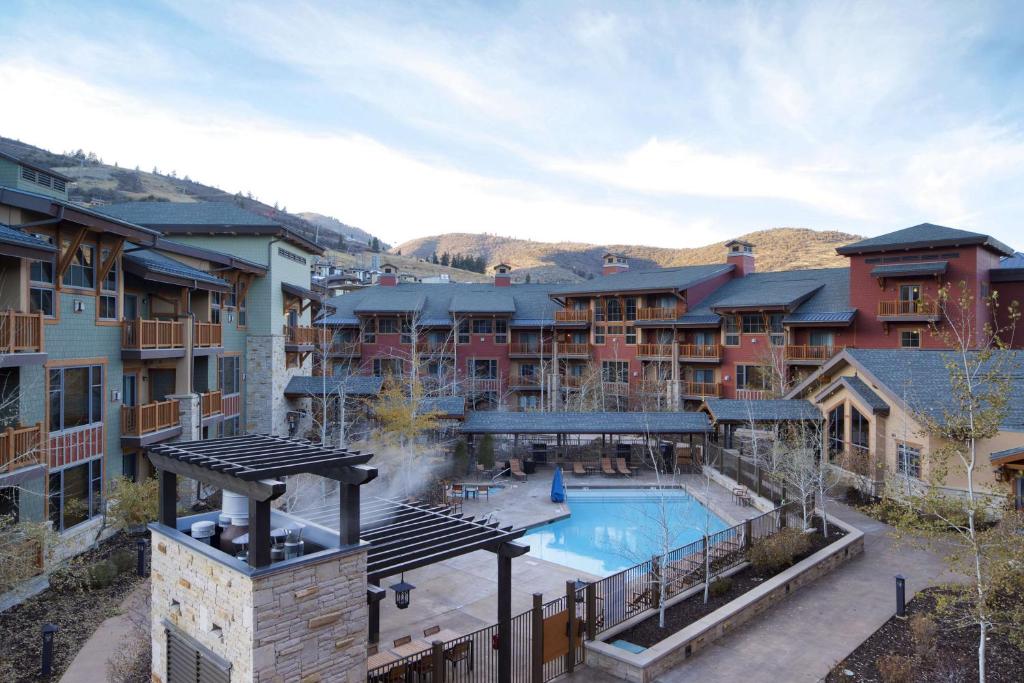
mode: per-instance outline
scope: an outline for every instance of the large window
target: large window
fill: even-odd
[[[373,360],[373,375],[379,377],[393,377],[397,378],[403,376],[404,362],[400,359],[382,359],[378,358]]]
[[[498,379],[498,362],[494,359],[469,359],[468,364],[469,375],[475,379]]]
[[[492,319],[474,319],[472,322],[472,330],[473,334],[481,335],[486,334],[492,334],[493,330]]]
[[[118,270],[116,260],[101,283],[101,292],[98,301],[98,318],[106,320],[118,320]],[[110,255],[110,250],[105,248],[101,252],[102,261],[106,261]]]
[[[819,347],[832,348],[834,344],[834,335],[832,331],[816,330],[812,330],[809,334],[809,346]]]
[[[398,334],[399,328],[397,320],[393,318],[379,318],[377,321],[377,334]]]
[[[738,316],[732,315],[726,315],[724,321],[724,346],[739,346],[740,342],[740,320]]]
[[[863,451],[869,450],[870,443],[869,438],[870,429],[868,419],[855,408],[851,408],[851,422],[850,441],[852,446]]]
[[[628,383],[629,379],[629,365],[627,361],[602,361],[602,378],[604,382]]]
[[[221,424],[221,433],[223,437],[228,437],[240,435],[240,416],[236,416],[224,419]]]
[[[32,261],[30,265],[30,312],[42,312],[44,316],[51,317],[55,315],[54,270],[54,263],[45,261]],[[36,235],[36,237],[52,244],[54,239],[46,235]]]
[[[635,321],[637,318],[637,297],[628,297],[624,300],[625,304],[625,319],[628,321]]]
[[[593,344],[601,345],[605,343],[606,333],[606,325],[595,325],[593,329],[594,330],[593,335]]]
[[[920,478],[920,449],[904,443],[897,443],[896,453],[897,457],[897,468],[898,472],[906,476],[914,478]]]
[[[617,298],[611,298],[606,301],[607,319],[609,321],[618,322],[623,320],[623,311],[621,303]]]
[[[498,319],[494,321],[494,332],[495,336],[494,341],[495,344],[504,344],[508,343],[508,321],[504,319]]]
[[[63,277],[63,284],[68,287],[91,289],[95,288],[95,246],[83,244],[76,249],[69,266]],[[63,244],[64,253],[71,248],[71,241],[64,239]]]
[[[102,422],[102,366],[94,366],[57,368],[49,370],[50,431],[54,432],[81,426]]]
[[[401,333],[400,344],[412,345],[413,341],[413,329],[411,321],[403,319],[401,323]]]
[[[210,322],[216,324],[221,324],[221,310],[222,306],[221,301],[221,292],[210,292]]]
[[[102,458],[95,458],[90,461],[51,472],[49,476],[49,514],[55,530],[63,531],[100,514],[102,509]]]
[[[763,334],[766,330],[765,317],[758,313],[752,313],[741,315],[742,327],[743,334]]]
[[[737,389],[766,390],[771,389],[771,380],[770,373],[764,367],[756,365],[736,365],[736,383]]]
[[[468,320],[461,320],[458,324],[457,344],[468,344],[470,341],[470,325]]]
[[[220,389],[223,395],[228,395],[240,393],[240,356],[222,356],[219,360],[219,373]]]
[[[837,455],[843,453],[845,444],[844,425],[844,407],[842,403],[828,413],[828,429],[829,451],[830,460],[834,460]]]
[[[783,323],[783,318],[782,314],[772,314],[768,316],[768,324],[770,333],[769,340],[771,345],[776,346],[783,346],[785,343],[785,333]]]

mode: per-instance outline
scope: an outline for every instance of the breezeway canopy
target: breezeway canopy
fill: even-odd
[[[707,414],[699,412],[521,412],[469,411],[459,431],[466,434],[697,434],[710,433],[712,429]]]

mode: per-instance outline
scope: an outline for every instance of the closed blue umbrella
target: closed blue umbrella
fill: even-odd
[[[551,494],[551,498],[552,502],[559,503],[564,502],[566,498],[565,488],[563,480],[562,467],[558,466],[555,471],[552,483]]]

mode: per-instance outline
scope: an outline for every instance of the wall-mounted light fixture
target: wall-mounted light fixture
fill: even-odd
[[[84,311],[84,301],[80,299],[73,299],[73,312],[80,313]]]

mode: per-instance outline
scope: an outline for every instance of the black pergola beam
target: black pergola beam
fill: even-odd
[[[402,561],[373,568],[368,564],[368,577],[374,579],[380,579],[429,565],[478,550],[488,550],[492,552],[497,552],[502,543],[513,540],[525,534],[525,529],[520,529],[492,538],[482,540],[476,543],[459,545],[452,549],[448,549],[429,555],[420,556],[414,559],[403,559]]]
[[[285,486],[283,482],[270,480],[262,481],[249,481],[241,480],[223,473],[212,471],[188,462],[150,452],[149,456],[153,464],[157,469],[198,480],[258,500],[274,500],[285,492]]]

